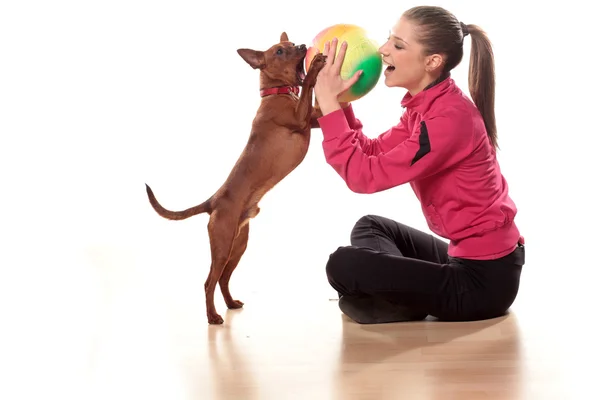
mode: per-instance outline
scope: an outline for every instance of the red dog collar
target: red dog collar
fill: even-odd
[[[264,89],[260,90],[260,94],[262,98],[263,97],[273,94],[288,94],[293,93],[297,95],[299,94],[299,87],[297,86],[283,86],[281,87],[277,87],[266,89]]]

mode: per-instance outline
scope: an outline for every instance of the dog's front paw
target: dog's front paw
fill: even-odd
[[[317,53],[312,60],[309,69],[309,71],[314,69],[317,73],[325,66],[327,57],[322,53]]]
[[[312,60],[306,77],[305,82],[304,80],[305,85],[311,86],[311,87],[315,85],[317,76],[324,66],[325,66],[327,57],[321,53],[317,53]]]

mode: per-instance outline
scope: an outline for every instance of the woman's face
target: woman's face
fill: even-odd
[[[415,40],[415,29],[414,25],[403,17],[401,17],[391,30],[390,35],[386,43],[381,46],[379,50],[382,55],[384,63],[388,66],[384,71],[385,83],[388,87],[401,87],[406,89],[413,95],[419,92],[439,76],[439,72],[442,58],[438,55],[426,56],[423,53],[423,46]]]

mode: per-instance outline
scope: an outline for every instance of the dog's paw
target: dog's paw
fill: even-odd
[[[242,301],[238,300],[231,300],[231,301],[226,303],[227,307],[230,309],[237,309],[242,308],[244,304]]]
[[[209,324],[214,324],[218,325],[219,324],[223,324],[224,320],[223,319],[219,314],[215,313],[210,313],[208,314],[207,315]]]
[[[318,72],[325,66],[326,62],[327,56],[321,53],[317,53],[312,60],[310,65],[309,70],[314,70]]]
[[[326,56],[321,53],[317,53],[312,60],[308,72],[304,81],[304,87],[313,87],[316,83],[317,77],[319,73],[326,64]]]

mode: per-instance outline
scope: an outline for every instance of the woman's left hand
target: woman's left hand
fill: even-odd
[[[324,54],[327,58],[325,65],[319,73],[317,79],[314,89],[316,99],[324,115],[341,107],[338,101],[339,96],[348,90],[360,77],[362,70],[357,71],[353,76],[345,80],[340,75],[341,70],[347,48],[347,42],[343,42],[340,47],[339,53],[336,58],[337,38],[334,38],[331,44],[327,42],[324,47]]]

